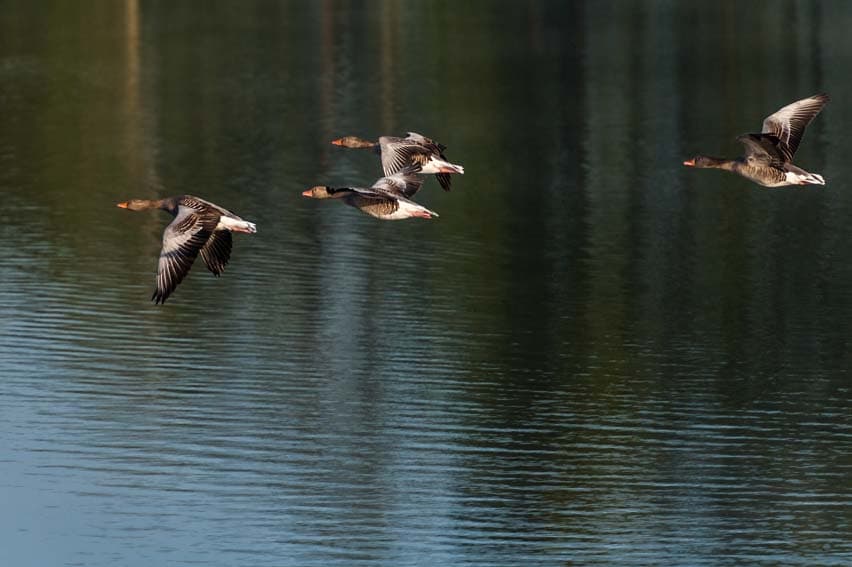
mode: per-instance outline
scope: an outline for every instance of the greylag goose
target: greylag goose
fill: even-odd
[[[806,127],[830,100],[827,94],[819,94],[791,103],[765,118],[761,132],[741,135],[736,139],[745,146],[745,156],[735,159],[718,158],[700,155],[683,162],[684,165],[699,168],[718,168],[738,174],[765,187],[777,187],[789,185],[825,184],[824,178],[818,174],[808,172],[792,164],[792,160],[802,138]]]
[[[406,138],[387,136],[381,136],[377,142],[373,142],[354,136],[348,136],[333,140],[332,144],[349,148],[370,148],[380,154],[384,176],[390,176],[400,171],[405,167],[411,165],[420,165],[420,174],[435,174],[441,186],[445,191],[449,191],[451,187],[451,179],[450,174],[464,174],[463,166],[450,163],[443,153],[445,146],[414,132],[409,132]]]
[[[408,198],[417,192],[422,184],[421,179],[415,175],[420,168],[408,166],[401,171],[379,179],[369,188],[316,186],[302,192],[302,196],[318,199],[342,199],[344,203],[357,209],[371,216],[384,220],[399,220],[414,217],[427,218],[438,217],[438,214],[412,201]]]
[[[256,233],[256,225],[217,205],[191,195],[182,195],[157,200],[135,199],[119,203],[118,207],[134,211],[161,209],[176,217],[164,230],[162,247],[159,259],[155,290],[151,298],[156,304],[164,303],[189,271],[196,257],[200,254],[208,269],[217,277],[221,274],[229,260],[232,247],[232,232]]]

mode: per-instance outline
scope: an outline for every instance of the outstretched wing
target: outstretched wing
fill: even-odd
[[[413,140],[417,142],[429,150],[432,154],[437,156],[442,160],[449,161],[447,157],[442,153],[446,149],[445,145],[438,143],[415,132],[408,132],[408,139]],[[439,173],[434,175],[442,188],[446,191],[451,191],[451,175],[446,173]]]
[[[420,165],[409,165],[398,172],[379,179],[373,184],[372,189],[398,196],[409,198],[415,194],[421,188],[423,183],[422,178],[415,174],[420,170]]]
[[[403,170],[406,166],[413,165],[422,165],[428,162],[431,151],[413,139],[407,138],[400,138],[383,136],[379,139],[381,151],[381,159],[383,171],[386,177]]]
[[[232,233],[228,230],[214,230],[211,236],[200,250],[200,254],[207,267],[215,276],[219,276],[224,270],[229,260],[232,248]]]
[[[169,296],[184,278],[191,268],[192,264],[202,248],[208,241],[219,219],[198,214],[197,210],[181,205],[175,218],[166,228],[163,235],[163,244],[160,254],[156,284],[156,289],[152,296],[155,303],[164,303]]]
[[[439,173],[434,175],[445,192],[451,190],[451,175],[446,173]]]
[[[379,139],[382,165],[385,176],[390,176],[400,171],[407,166],[412,165],[426,166],[431,160],[439,158],[444,161],[448,161],[443,152],[446,148],[445,146],[414,132],[408,132],[407,138],[384,136]],[[439,173],[435,175],[444,190],[449,191],[451,186],[451,176],[446,173]]]
[[[765,119],[763,123],[762,133],[775,135],[780,141],[779,149],[787,162],[791,161],[803,136],[806,126],[816,117],[829,100],[828,94],[819,94],[795,102],[783,107]]]
[[[446,149],[446,146],[437,143],[433,141],[433,140],[415,132],[407,132],[407,139],[415,142],[431,150],[436,153],[439,153]]]

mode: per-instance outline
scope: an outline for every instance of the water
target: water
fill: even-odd
[[[852,564],[852,437],[849,346],[852,281],[848,141],[852,5],[843,2],[762,4],[439,2],[139,3],[131,1],[93,4],[7,2],[0,12],[0,238],[0,565],[741,565]],[[331,146],[329,140],[348,133],[367,137],[410,130],[436,137],[467,171],[445,195],[431,178],[417,198],[441,219],[382,223],[336,203],[307,201],[299,193],[313,184],[371,183],[379,174],[376,156]],[[197,265],[164,307],[149,302],[165,214],[121,211],[116,201],[195,193],[258,223],[256,236],[236,235],[232,263],[218,280]],[[823,90],[834,99],[809,130],[796,161],[829,180],[824,188],[765,190],[721,172],[685,170],[679,162],[695,153],[736,154],[735,135],[757,128],[764,115],[793,100]]]

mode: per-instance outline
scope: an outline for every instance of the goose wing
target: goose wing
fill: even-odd
[[[373,184],[371,189],[395,196],[399,196],[409,198],[415,194],[421,188],[423,183],[422,178],[415,174],[421,169],[419,165],[410,165],[393,174],[379,179]]]
[[[400,171],[410,165],[420,165],[424,164],[428,161],[431,151],[413,139],[407,138],[387,137],[383,136],[379,140],[381,151],[381,159],[383,171],[386,177],[392,175]]]
[[[422,135],[415,132],[408,132],[408,139],[413,140],[429,150],[434,155],[445,161],[450,161],[443,153],[446,148],[446,146]],[[434,175],[444,191],[451,191],[451,175],[446,173],[439,173]]]
[[[205,214],[196,209],[181,204],[174,219],[165,229],[163,235],[163,245],[160,253],[156,283],[156,289],[152,297],[155,303],[164,303],[169,296],[190,270],[193,262],[210,238],[218,222],[218,215]]]
[[[434,175],[445,192],[451,190],[451,175],[446,173],[438,173]]]
[[[766,166],[781,167],[786,160],[785,155],[781,149],[781,142],[774,134],[753,133],[739,136],[737,140],[742,143],[745,149],[745,157],[749,164],[756,166]]]
[[[336,192],[341,193],[346,201],[352,203],[359,202],[363,203],[367,202],[394,201],[403,197],[383,188],[374,186],[370,188],[349,187],[337,189]]]
[[[394,213],[399,207],[399,202],[405,198],[398,195],[380,188],[347,188],[347,193],[344,199],[346,203],[370,215],[380,217]]]
[[[439,154],[445,150],[446,146],[433,141],[433,140],[415,132],[407,132],[407,139],[411,140],[433,151],[435,154]]]
[[[780,140],[779,149],[784,157],[785,161],[790,162],[798,147],[806,127],[819,113],[829,100],[828,94],[818,94],[792,103],[783,107],[771,115],[765,118],[762,129],[762,133],[775,135]]]
[[[211,236],[200,250],[200,254],[207,267],[215,276],[219,276],[224,270],[230,258],[232,247],[232,233],[228,230],[214,230]]]

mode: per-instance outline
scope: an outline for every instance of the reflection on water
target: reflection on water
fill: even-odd
[[[14,565],[189,565],[848,564],[851,560],[849,317],[852,308],[846,154],[848,5],[783,3],[777,11],[679,3],[303,3],[196,6],[130,2],[87,7],[58,3],[47,11],[16,1],[0,14],[0,184],[2,188],[0,322],[0,563]],[[313,183],[372,182],[378,175],[376,157],[328,145],[337,135],[398,133],[418,130],[444,141],[467,172],[447,195],[431,179],[418,198],[442,216],[435,222],[379,223],[350,209],[303,200],[299,192]],[[258,222],[255,238],[237,238],[238,253],[218,280],[197,266],[164,309],[149,302],[165,214],[122,214],[115,201],[186,192],[201,195]],[[680,171],[679,161],[698,150],[738,151],[733,139],[783,103],[824,89],[835,99],[809,130],[800,161],[830,180],[824,190],[763,190],[717,172]]]

